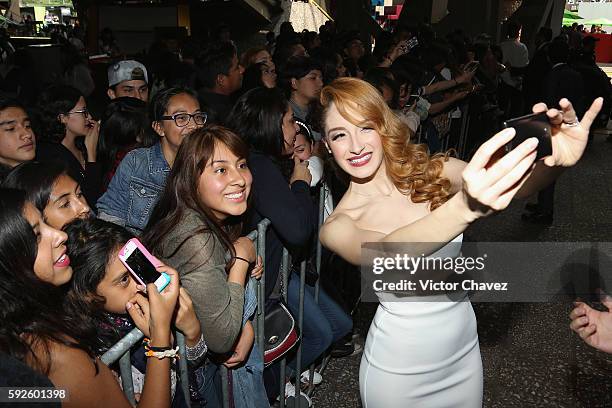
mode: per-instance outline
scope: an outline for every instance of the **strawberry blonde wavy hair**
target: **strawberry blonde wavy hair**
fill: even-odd
[[[387,105],[381,95],[373,86],[362,80],[354,78],[339,78],[321,90],[320,101],[323,109],[321,115],[323,122],[332,103],[336,106],[340,114],[351,123],[357,126],[361,126],[365,124],[349,114],[349,111],[355,112],[366,119],[367,126],[371,127],[377,131],[381,138],[387,174],[399,191],[410,198],[415,203],[429,202],[431,211],[443,204],[449,199],[451,183],[448,178],[442,177],[443,163],[448,160],[449,153],[430,155],[427,146],[423,144],[415,144],[409,141],[413,135],[411,130],[405,125]],[[321,129],[326,128],[322,123]]]

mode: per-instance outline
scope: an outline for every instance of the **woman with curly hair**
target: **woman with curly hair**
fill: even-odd
[[[534,105],[534,111],[546,111],[551,125],[552,154],[536,161],[537,138],[529,138],[498,160],[498,153],[515,135],[514,129],[505,129],[483,143],[469,164],[442,154],[430,156],[425,146],[407,143],[410,132],[387,106],[374,87],[358,79],[342,77],[322,90],[324,142],[336,163],[351,179],[347,192],[320,231],[321,243],[353,264],[360,264],[362,242],[403,243],[401,251],[409,256],[456,257],[459,253],[462,233],[474,220],[506,208],[514,196],[527,196],[550,183],[567,167],[574,165],[584,152],[589,129],[602,104],[602,99],[597,99],[580,123],[568,99],[559,101],[560,109],[549,109],[543,104]],[[482,371],[475,316],[466,292],[458,292],[453,301],[443,294],[424,297],[422,293],[377,292],[380,304],[369,331],[360,368],[360,389],[364,408],[396,408],[410,406],[433,407],[480,407],[482,403]],[[414,296],[402,300],[400,296]]]

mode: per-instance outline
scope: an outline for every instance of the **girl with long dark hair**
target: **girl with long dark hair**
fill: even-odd
[[[234,403],[238,406],[251,406],[252,401],[266,401],[264,396],[261,375],[264,362],[256,360],[260,353],[253,349],[254,331],[250,319],[256,305],[253,287],[249,284],[245,293],[247,273],[256,261],[255,250],[252,242],[241,235],[241,217],[247,209],[252,179],[247,163],[248,147],[234,132],[219,126],[213,126],[196,130],[184,141],[179,150],[162,196],[156,206],[142,239],[153,252],[180,271],[182,285],[190,292],[196,312],[201,324],[204,337],[211,351],[221,355],[231,352],[220,360],[229,368],[236,369],[247,365],[252,374],[246,379],[243,372],[232,370],[234,381],[241,381],[241,386],[234,387]],[[210,365],[205,373],[200,371],[197,377],[200,391],[209,401],[218,397],[207,381],[216,373]],[[258,260],[250,276],[260,277],[262,271],[262,263]],[[240,393],[241,389],[249,389],[251,396]],[[229,252],[230,262],[225,258]]]
[[[24,190],[28,201],[33,204],[41,213],[46,223],[54,228],[61,229],[67,224],[77,218],[88,218],[91,214],[91,210],[84,197],[80,186],[75,179],[70,175],[66,166],[58,162],[28,162],[16,167],[7,176],[2,186],[6,188],[12,188]]]
[[[142,289],[116,255],[132,236],[126,229],[115,224],[94,218],[76,221],[66,226],[65,230],[68,235],[68,252],[74,272],[66,298],[66,307],[70,312],[80,311],[87,314],[96,326],[99,343],[95,353],[100,356],[136,326],[128,314],[126,306],[135,297],[139,299],[139,303],[149,307],[147,299],[142,295]],[[191,368],[197,368],[204,360],[207,350],[189,294],[184,288],[180,288],[176,315],[173,319],[174,326],[185,335],[186,349],[186,358]],[[134,382],[134,391],[139,397],[142,393],[143,380],[146,376],[146,359],[142,345],[138,343],[131,349],[132,374]],[[174,392],[179,389],[174,364],[171,371],[172,383],[173,407],[187,406],[183,398],[183,394]],[[145,331],[147,338],[149,333]]]
[[[98,406],[131,407],[110,370],[96,358],[93,351],[96,345],[95,330],[86,316],[77,317],[65,313],[63,306],[63,290],[59,287],[69,281],[73,273],[66,250],[66,234],[46,224],[40,212],[27,200],[24,192],[12,189],[0,189],[0,278],[3,283],[0,287],[0,350],[22,361],[35,370],[46,375],[58,389],[64,389],[70,398],[61,404],[66,407]],[[158,270],[168,273],[171,277],[171,282],[161,294],[152,284],[148,288],[150,308],[145,310],[130,303],[129,312],[151,335],[151,346],[164,348],[170,345],[170,323],[178,295],[178,276],[169,268],[160,266]],[[169,358],[148,360],[148,369],[152,375],[148,377],[139,407],[170,407]]]
[[[36,161],[61,161],[66,165],[82,187],[88,202],[94,205],[100,194],[100,185],[101,179],[100,168],[97,162],[97,148],[99,132],[99,123],[93,120],[83,96],[77,89],[65,85],[54,85],[44,90],[39,98],[37,111],[39,112],[37,134]]]
[[[184,138],[194,130],[203,126],[207,119],[206,113],[201,111],[195,92],[185,87],[175,87],[159,91],[150,103],[150,113],[151,127],[160,139],[150,147],[137,148],[129,152],[119,165],[106,191],[97,203],[99,217],[122,226],[135,233],[141,233],[148,221],[152,211],[163,190],[168,175],[173,165],[178,149]]]
[[[279,277],[283,247],[287,247],[295,261],[308,258],[312,246],[314,233],[317,225],[315,205],[310,195],[311,175],[306,161],[302,162],[297,156],[292,159],[298,128],[294,120],[291,107],[280,91],[275,89],[256,88],[248,92],[238,100],[229,117],[227,122],[237,134],[241,135],[250,146],[249,163],[253,176],[253,206],[248,219],[247,230],[251,230],[264,218],[271,220],[271,227],[266,237],[266,285],[266,300],[270,297]],[[348,333],[352,325],[351,319],[321,290],[318,305],[314,300],[314,288],[307,284],[304,303],[304,320],[302,328],[302,367],[306,367],[314,361],[333,343]],[[299,277],[292,273],[288,285],[288,307],[297,316],[299,304]],[[288,396],[296,395],[289,382],[286,391]],[[269,395],[273,396],[277,388],[268,386]],[[288,365],[293,368],[296,363],[294,359]]]

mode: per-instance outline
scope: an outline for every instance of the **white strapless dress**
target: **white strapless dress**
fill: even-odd
[[[379,299],[380,303],[368,333],[360,368],[360,389],[363,408],[409,408],[416,407],[439,408],[478,408],[482,406],[483,384],[482,365],[478,341],[476,321],[472,306],[466,294],[462,301],[394,301]],[[433,255],[446,257],[459,255],[459,245],[446,245]],[[462,234],[452,241],[461,242]]]

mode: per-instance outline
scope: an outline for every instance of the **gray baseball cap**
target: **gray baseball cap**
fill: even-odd
[[[148,79],[146,67],[142,64],[134,60],[126,60],[115,63],[109,66],[107,71],[108,77],[109,87],[114,86],[124,81],[135,80],[143,80],[148,84]]]

